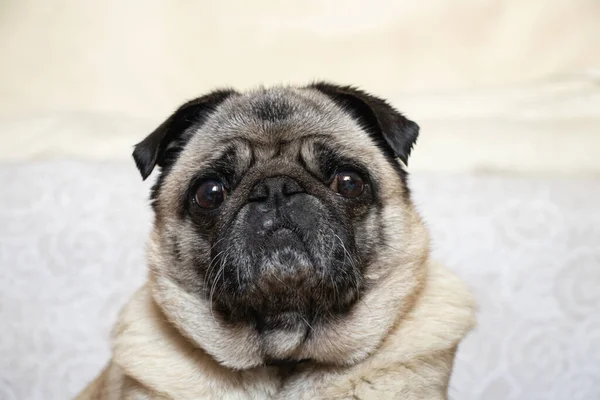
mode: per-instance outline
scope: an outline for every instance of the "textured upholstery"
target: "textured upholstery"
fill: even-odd
[[[600,399],[600,312],[600,179],[540,179],[417,172],[411,179],[415,200],[433,234],[435,255],[467,281],[479,301],[479,326],[459,348],[450,394],[454,400],[563,399]],[[0,399],[64,399],[75,394],[109,360],[109,332],[120,307],[145,277],[144,246],[150,226],[150,214],[146,200],[149,183],[141,183],[132,163],[52,162],[0,165],[0,323]]]

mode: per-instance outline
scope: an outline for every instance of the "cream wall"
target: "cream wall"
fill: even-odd
[[[317,78],[355,84],[386,97],[422,125],[422,137],[412,167],[422,169],[483,170],[553,172],[566,169],[578,173],[599,173],[600,163],[595,156],[600,147],[600,96],[598,71],[600,67],[600,2],[595,0],[535,0],[313,1],[179,1],[133,0],[125,1],[5,0],[0,3],[0,138],[3,144],[0,159],[13,160],[67,156],[101,158],[124,158],[135,141],[182,101],[218,86],[250,87],[259,83],[303,83]]]

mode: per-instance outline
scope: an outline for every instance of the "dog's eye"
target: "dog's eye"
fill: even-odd
[[[216,180],[207,180],[202,182],[196,191],[195,196],[195,200],[196,204],[202,208],[207,209],[213,209],[218,208],[225,199],[227,195],[227,192],[222,183]]]
[[[352,198],[359,196],[363,192],[364,188],[364,182],[360,175],[355,172],[349,171],[343,171],[345,172],[340,172],[336,175],[331,184],[331,189],[343,197]]]

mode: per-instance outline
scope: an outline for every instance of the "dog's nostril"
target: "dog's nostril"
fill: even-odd
[[[269,191],[266,185],[260,183],[256,185],[255,185],[252,190],[250,194],[249,199],[251,201],[263,201],[268,199],[269,195]]]
[[[285,180],[283,184],[282,191],[284,195],[291,195],[299,193],[303,193],[304,191],[300,185],[294,180],[289,179],[291,180]]]
[[[249,201],[265,201],[272,199],[280,198],[283,196],[291,196],[300,193],[304,193],[305,191],[300,184],[290,177],[284,176],[276,176],[267,178],[257,183],[253,188],[249,197]]]

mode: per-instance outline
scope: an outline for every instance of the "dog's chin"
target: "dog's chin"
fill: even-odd
[[[333,276],[335,272],[314,260],[315,254],[311,252],[289,232],[278,232],[282,240],[277,240],[275,244],[263,248],[260,256],[248,257],[258,262],[250,270],[247,284],[231,288],[220,295],[215,306],[230,321],[254,326],[258,331],[283,330],[295,331],[308,328],[335,314],[339,316],[340,310],[348,310],[358,297],[357,285],[349,285]],[[330,259],[329,265],[341,265],[345,260]],[[357,277],[354,281],[359,282],[361,278]],[[326,256],[316,254],[317,258]],[[239,273],[233,269],[232,273]]]
[[[248,283],[224,293],[219,298],[221,311],[225,312],[229,319],[239,323],[246,323],[254,325],[260,330],[283,329],[294,329],[300,325],[305,325],[307,320],[312,319],[314,297],[319,284],[315,269],[306,251],[290,246],[283,246],[264,249],[264,253],[255,259],[261,260],[252,268],[252,272],[248,278]]]

